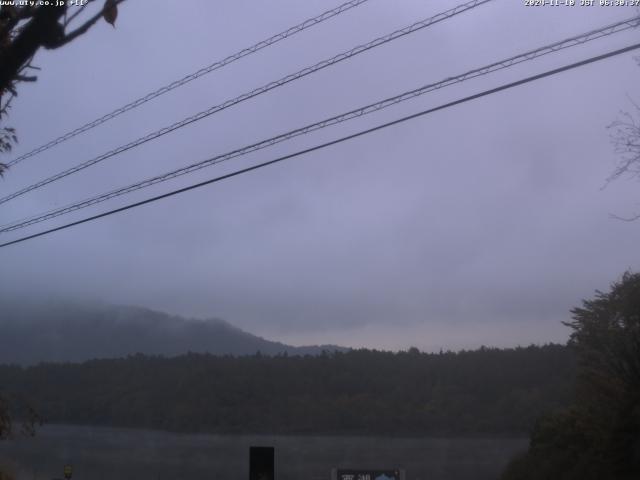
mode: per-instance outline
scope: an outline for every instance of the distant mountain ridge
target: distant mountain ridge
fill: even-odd
[[[68,302],[53,302],[34,304],[0,300],[0,363],[12,363],[26,365],[42,362],[78,362],[99,358],[116,358],[139,353],[172,357],[190,352],[220,355],[251,355],[259,352],[266,355],[286,353],[290,355],[317,355],[323,351],[348,350],[334,345],[305,346],[297,347],[270,340],[248,333],[220,319],[199,320],[180,317],[140,307]]]

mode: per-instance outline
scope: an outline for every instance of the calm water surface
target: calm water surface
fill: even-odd
[[[73,480],[108,480],[207,479],[244,480],[248,478],[248,454],[250,445],[275,446],[277,480],[329,480],[331,467],[405,468],[408,480],[495,480],[510,458],[527,447],[527,438],[419,438],[276,436],[239,436],[176,434],[152,431],[96,427],[62,426],[44,426],[34,438],[0,443],[0,463],[9,467],[18,480],[49,480],[62,477],[63,466],[67,463],[74,464]]]

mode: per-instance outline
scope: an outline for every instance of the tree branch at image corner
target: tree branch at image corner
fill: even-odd
[[[118,13],[118,5],[125,0],[105,0],[101,8],[92,16],[70,31],[66,31],[73,21],[77,20],[91,2],[91,0],[67,18],[68,4],[53,6],[26,6],[4,5],[0,7],[0,123],[4,120],[8,114],[11,100],[17,95],[16,85],[22,82],[37,82],[37,76],[26,73],[26,70],[38,70],[30,64],[34,56],[40,48],[57,49],[82,36],[102,18],[107,22],[114,26]],[[0,153],[8,152],[17,141],[16,131],[9,127],[0,127]],[[0,162],[0,177],[6,170],[7,166]],[[9,99],[3,102],[3,98],[9,93]]]
[[[629,95],[626,96],[634,110],[629,111],[620,111],[618,118],[607,127],[610,131],[610,139],[613,146],[614,152],[618,157],[618,161],[612,174],[606,179],[606,185],[624,176],[629,176],[632,178],[640,178],[640,104]],[[612,218],[625,221],[634,221],[640,219],[640,212],[627,217],[611,214]],[[636,60],[640,66],[640,57],[636,57]]]

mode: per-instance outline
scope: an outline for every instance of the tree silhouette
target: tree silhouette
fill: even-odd
[[[559,414],[546,416],[538,421],[532,433],[530,448],[526,455],[513,462],[503,477],[504,480],[528,480],[554,478],[560,480],[609,480],[628,480],[640,478],[640,273],[627,273],[605,293],[598,291],[593,299],[583,301],[583,305],[572,310],[573,320],[565,324],[574,329],[569,342],[578,355],[578,380],[573,404],[565,411]]]
[[[4,121],[10,108],[12,101],[17,94],[18,83],[36,81],[37,77],[32,73],[39,69],[31,63],[35,54],[40,48],[57,49],[71,42],[84,34],[102,18],[113,25],[117,16],[117,6],[125,0],[105,0],[101,8],[90,17],[86,19],[86,9],[93,1],[88,0],[79,5],[70,5],[71,2],[47,2],[42,5],[0,5],[0,122]],[[3,125],[0,129],[0,153],[10,151],[13,144],[17,141],[16,131]],[[0,163],[0,175],[4,174],[7,165]]]

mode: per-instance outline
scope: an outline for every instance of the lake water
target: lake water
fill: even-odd
[[[65,426],[44,426],[34,438],[21,438],[7,442],[0,442],[0,464],[9,466],[18,480],[49,480],[62,477],[63,466],[68,463],[73,465],[73,479],[82,480],[209,479],[248,480],[249,446],[274,446],[276,459],[276,479],[281,480],[329,480],[331,467],[388,469],[400,467],[406,470],[408,480],[488,480],[496,478],[513,455],[526,449],[528,442],[527,438],[412,438],[281,436],[244,436],[177,434],[153,431],[95,427]]]

